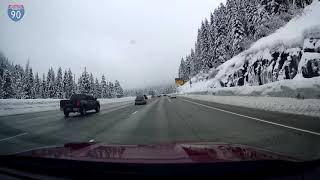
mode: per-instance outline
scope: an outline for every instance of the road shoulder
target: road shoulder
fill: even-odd
[[[264,120],[272,123],[276,123],[292,127],[320,133],[320,118],[311,116],[292,114],[288,113],[271,111],[267,110],[251,108],[240,106],[223,104],[219,103],[201,100],[196,99],[194,98],[190,98],[187,96],[179,96],[180,100],[188,100],[197,103],[227,111],[238,114]]]

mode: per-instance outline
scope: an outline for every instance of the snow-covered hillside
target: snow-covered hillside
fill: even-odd
[[[310,98],[319,97],[319,90],[320,78],[314,78],[320,75],[320,23],[319,19],[320,15],[320,1],[315,1],[305,8],[302,14],[294,18],[283,27],[279,29],[274,33],[257,41],[247,50],[234,57],[218,67],[210,70],[208,74],[199,74],[192,79],[192,89],[189,83],[179,88],[180,92],[219,91],[230,88],[220,88],[225,87],[243,86],[247,88],[252,92],[255,90],[260,95],[277,95],[270,93],[274,90],[280,92],[282,87],[284,92],[289,89],[294,91],[294,94],[287,95],[279,93],[278,96],[287,96],[291,97],[298,96],[299,89],[304,93],[306,93],[305,97],[308,97],[308,91],[316,91],[309,95]],[[235,88],[231,91],[236,94],[237,91],[244,92],[244,89],[240,90]],[[261,87],[248,88],[248,86],[260,86],[265,85]],[[307,88],[307,92],[302,90]],[[247,95],[251,93],[244,93]],[[216,90],[212,89],[219,88]]]

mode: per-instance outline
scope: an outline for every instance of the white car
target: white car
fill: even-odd
[[[168,97],[173,98],[177,98],[176,94],[172,94]]]

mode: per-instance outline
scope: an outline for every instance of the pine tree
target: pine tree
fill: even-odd
[[[200,39],[201,47],[200,51],[201,61],[202,66],[201,69],[202,71],[206,72],[213,67],[212,64],[212,60],[210,57],[209,53],[210,49],[210,45],[209,41],[210,37],[209,32],[210,32],[208,20],[206,19],[205,19],[201,26],[200,31]]]
[[[202,66],[201,48],[202,50],[201,44],[200,29],[198,31],[198,35],[196,44],[195,45],[194,60],[194,71],[196,74],[200,72],[203,65]]]
[[[90,73],[89,80],[89,85],[90,89],[89,90],[89,94],[94,95],[95,94],[94,89],[95,84],[93,75],[94,74]]]
[[[180,64],[179,71],[179,75],[178,73],[179,78],[183,79],[187,79],[184,77],[186,77],[185,75],[186,69],[185,71],[186,68],[184,59],[182,57]]]
[[[101,98],[107,98],[108,96],[107,83],[104,75],[102,75],[101,86]]]
[[[68,72],[67,78],[66,93],[66,98],[72,97],[70,96],[75,93],[76,93],[76,87],[73,74],[72,73],[71,69],[69,69]]]
[[[62,69],[60,66],[58,69],[55,85],[56,87],[56,98],[62,99],[64,97],[63,86],[63,80],[62,73]]]
[[[30,67],[29,72],[27,75],[27,79],[28,77],[26,88],[27,86],[26,94],[27,92],[27,98],[32,99],[36,98],[35,97],[34,82],[34,78],[32,68],[31,69]]]
[[[73,74],[72,77],[73,77],[73,81],[71,82],[73,82],[72,86],[73,90],[73,94],[76,93],[80,93],[79,90],[79,86],[76,82],[75,78],[75,74]]]
[[[54,98],[56,97],[56,93],[55,78],[55,74],[53,68],[51,67],[48,72],[47,76],[46,87],[46,97],[50,98]]]
[[[96,77],[94,85],[94,97],[99,98],[101,98],[101,88],[98,80]]]
[[[0,54],[0,98],[3,98],[4,95],[3,86],[5,82],[4,72],[5,70],[5,58],[1,52]]]
[[[115,93],[114,84],[111,82],[109,82],[108,87],[108,98],[114,98],[115,97]]]
[[[41,98],[41,84],[38,73],[36,73],[35,78],[34,86],[35,98]]]
[[[243,50],[243,46],[242,48],[241,43],[244,37],[244,32],[243,19],[242,19],[244,15],[241,5],[241,2],[238,0],[227,0],[227,9],[229,20],[229,29],[231,29],[231,33],[229,33],[229,41],[232,42],[232,47],[230,53],[231,51],[231,57],[235,55],[236,55]]]
[[[29,81],[29,71],[30,73],[29,66],[29,61],[28,59],[23,75],[23,83],[22,81],[23,89],[24,93],[23,94],[24,96],[20,98],[25,99],[29,99],[30,97],[31,91],[30,86],[31,88]]]
[[[90,77],[86,69],[86,66],[84,70],[84,71],[80,77],[78,83],[79,81],[79,92],[85,94],[89,94],[91,92],[90,88],[91,90],[90,83]]]
[[[4,95],[3,95],[4,93],[3,88],[4,82],[5,80],[3,79],[5,78],[0,75],[0,98],[2,99]]]
[[[41,93],[39,94],[41,94],[41,98],[47,98],[47,86],[45,74],[43,74],[41,85],[41,90],[40,88]]]
[[[119,81],[117,79],[114,84],[114,86],[116,97],[120,98],[121,97],[125,94],[122,93],[124,93]]]
[[[13,88],[15,92],[14,91],[15,97],[15,98],[20,99],[24,98],[25,96],[24,88],[23,84],[24,78],[24,72],[23,68],[19,65],[15,65],[13,75],[12,73],[13,79],[12,77],[13,84]]]
[[[219,8],[215,11],[214,12],[214,16],[215,16],[217,20],[215,21],[214,30],[211,31],[215,33],[215,50],[214,55],[215,53],[214,66],[216,66],[216,67],[225,62],[230,56],[228,52],[230,51],[230,41],[227,39],[229,31],[228,26],[228,18],[227,11],[226,7],[222,4],[220,4]]]
[[[208,28],[209,34],[208,45],[209,43],[209,49],[208,56],[210,60],[212,67],[217,67],[216,64],[216,45],[216,39],[217,33],[215,25],[217,20],[216,19],[215,15],[212,13],[210,13],[210,24]],[[190,64],[190,60],[187,57],[186,61],[186,64]]]
[[[12,86],[12,82],[10,73],[7,69],[5,72],[4,70],[3,80],[4,82],[2,87],[3,89],[3,93],[2,98],[5,99],[14,98],[14,91]]]
[[[195,58],[195,54],[193,49],[191,49],[190,58],[190,75],[189,79],[197,74],[196,70],[195,69],[195,63],[196,59]]]
[[[70,94],[68,92],[69,90],[68,85],[68,81],[69,77],[68,79],[68,74],[67,70],[64,71],[63,80],[63,84],[62,82],[63,86],[63,98],[67,98],[70,97],[66,95]]]

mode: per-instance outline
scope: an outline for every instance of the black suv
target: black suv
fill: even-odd
[[[65,116],[68,117],[70,112],[80,112],[81,115],[85,115],[87,110],[94,110],[98,113],[100,110],[100,104],[98,100],[92,96],[91,95],[83,94],[75,94],[71,96],[70,100],[61,100],[60,103],[60,110],[63,111]]]

